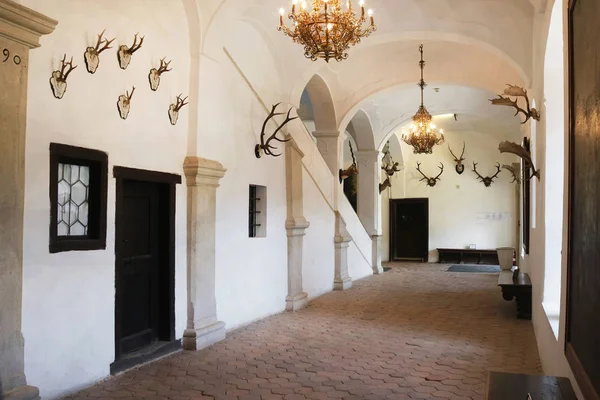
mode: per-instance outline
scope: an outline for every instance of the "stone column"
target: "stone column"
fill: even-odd
[[[317,139],[317,146],[322,156],[326,162],[333,175],[337,179],[339,171],[341,167],[341,146],[343,141],[339,131],[317,131],[312,133]]]
[[[373,272],[375,275],[383,273],[383,268],[381,262],[381,251],[382,247],[381,245],[382,235],[371,235],[372,243],[372,264]]]
[[[344,290],[352,287],[352,280],[348,272],[348,265],[347,250],[349,246],[349,243],[352,239],[347,231],[345,222],[339,213],[340,212],[336,212],[336,233],[334,237],[335,253],[335,267],[334,290]]]
[[[294,140],[290,137],[290,141],[286,142],[285,149],[286,184],[287,216],[285,227],[286,226],[288,241],[288,294],[286,298],[286,310],[291,311],[295,311],[305,307],[308,301],[307,294],[303,291],[302,278],[303,248],[303,238],[305,234],[305,230],[309,227],[309,223],[305,218],[303,214],[303,185],[302,178],[303,170],[302,159],[304,155],[297,145]]]
[[[58,22],[9,0],[0,0],[0,154],[0,184],[2,188],[0,192],[0,399],[39,399],[39,389],[27,385],[24,369],[24,340],[21,330],[22,304],[22,268],[24,208],[25,146],[27,99],[27,87],[29,50],[38,47],[40,36],[51,33]]]
[[[187,184],[187,270],[188,314],[187,328],[184,332],[182,347],[187,350],[198,350],[211,345],[225,338],[225,324],[217,320],[216,309],[215,279],[216,192],[219,185],[219,181],[225,174],[226,170],[219,162],[196,157],[186,157],[183,165]]]
[[[359,172],[358,177],[358,216],[367,232],[371,237],[373,242],[372,246],[373,254],[372,266],[374,274],[378,274],[383,272],[381,264],[381,235],[380,226],[381,204],[381,197],[379,191],[379,186],[381,174],[381,170],[379,157],[380,153],[376,150],[361,150],[356,153],[358,168]]]

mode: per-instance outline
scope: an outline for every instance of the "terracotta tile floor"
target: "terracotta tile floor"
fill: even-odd
[[[331,398],[354,399],[482,399],[488,370],[529,373],[540,373],[541,369],[531,321],[516,320],[515,303],[502,300],[495,274],[448,273],[443,265],[393,264],[391,271],[356,282],[351,290],[327,294],[313,301],[307,309],[297,313],[282,313],[230,333],[226,340],[200,352],[182,352],[111,378],[68,398],[77,399],[93,399],[136,398],[169,400],[198,399],[320,399]]]

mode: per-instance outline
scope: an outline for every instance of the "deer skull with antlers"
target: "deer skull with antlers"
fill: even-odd
[[[178,117],[179,112],[182,107],[188,104],[186,101],[188,97],[181,99],[181,95],[182,94],[178,95],[176,100],[176,104],[170,104],[168,112],[171,124],[174,125],[177,123]]]
[[[358,174],[358,170],[357,165],[352,146],[350,141],[348,141],[353,162],[351,166],[345,170],[340,169],[339,172],[339,182],[341,183],[346,179],[354,175]]]
[[[158,69],[154,68],[151,69],[148,76],[150,87],[152,91],[156,91],[160,84],[160,78],[162,73],[171,71],[172,69],[168,69],[169,65],[172,61],[165,62],[166,56],[160,60],[160,65]]]
[[[257,158],[261,158],[263,153],[269,155],[276,157],[280,156],[282,154],[276,154],[271,151],[276,148],[270,144],[272,140],[282,143],[289,141],[291,139],[281,139],[277,138],[277,135],[284,126],[290,122],[298,118],[298,116],[294,117],[290,117],[293,108],[289,108],[285,119],[265,141],[267,123],[276,116],[283,115],[285,113],[277,113],[276,109],[282,103],[278,103],[273,105],[271,111],[265,120],[263,124],[260,136],[260,144],[255,145],[255,155]]]
[[[97,42],[95,47],[87,47],[84,55],[84,59],[86,66],[87,71],[92,74],[95,73],[99,65],[99,54],[108,49],[111,49],[110,45],[116,38],[110,40],[103,38],[105,31],[104,29],[98,36]]]
[[[499,163],[496,164],[497,172],[492,176],[484,177],[479,174],[476,169],[476,167],[477,163],[473,162],[473,171],[477,174],[478,178],[479,179],[483,182],[486,187],[490,187],[496,177],[500,174],[501,170],[501,167]]]
[[[448,148],[456,163],[455,169],[458,174],[461,175],[464,171],[464,166],[463,161],[465,161],[464,155],[465,151],[465,144],[463,141],[463,149],[461,154],[460,157],[456,157],[456,156],[452,151],[449,145]]]
[[[126,45],[120,45],[117,53],[119,64],[121,69],[125,70],[128,66],[131,60],[131,56],[137,51],[141,48],[145,37],[141,37],[138,44],[138,36],[137,32],[134,36],[134,40],[131,48]]]
[[[438,180],[441,180],[440,176],[441,176],[444,170],[444,166],[440,161],[440,165],[438,168],[440,169],[440,173],[435,177],[429,177],[424,174],[420,169],[420,165],[421,165],[418,161],[417,163],[417,171],[424,177],[419,180],[420,181],[426,181],[427,185],[431,187],[435,186]]]
[[[66,62],[66,53],[61,61],[61,66],[60,70],[53,71],[50,80],[49,80],[52,91],[55,98],[60,99],[62,98],[67,89],[67,79],[69,75],[78,66],[73,66],[73,58],[68,62]]]
[[[494,105],[506,106],[515,108],[516,110],[515,116],[521,113],[526,117],[522,124],[526,123],[531,117],[538,122],[540,119],[540,115],[538,111],[534,108],[530,108],[530,102],[527,94],[527,90],[517,86],[513,85],[507,84],[508,87],[504,90],[503,94],[509,97],[505,97],[499,94],[497,99],[490,99],[491,103]],[[518,106],[518,97],[524,97],[526,101],[526,110]],[[516,97],[517,99],[513,101],[510,97]]]
[[[127,119],[130,109],[130,102],[135,90],[135,87],[133,87],[130,95],[128,91],[127,90],[126,95],[120,95],[118,99],[117,105],[121,119]]]
[[[392,186],[391,183],[390,179],[388,176],[384,182],[379,184],[379,193],[381,193],[386,189]]]

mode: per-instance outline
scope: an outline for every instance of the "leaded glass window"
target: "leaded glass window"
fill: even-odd
[[[58,163],[58,189],[57,236],[86,236],[88,232],[89,202],[90,170],[89,166]]]

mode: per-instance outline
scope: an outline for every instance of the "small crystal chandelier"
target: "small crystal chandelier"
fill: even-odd
[[[291,30],[284,22],[285,9],[280,9],[280,21],[278,30],[292,38],[293,42],[303,45],[305,51],[304,56],[314,61],[321,57],[328,63],[330,59],[334,59],[338,62],[348,58],[347,50],[360,42],[361,38],[366,37],[376,30],[372,10],[368,10],[369,24],[364,28],[367,18],[365,14],[364,0],[360,0],[360,14],[353,9],[352,0],[347,0],[345,12],[341,7],[341,0],[312,0],[312,10],[308,12],[306,2],[301,0],[298,7],[298,0],[293,0],[292,10],[288,17],[294,25]]]
[[[413,117],[413,121],[409,128],[411,132],[402,131],[402,140],[413,147],[414,154],[432,154],[434,145],[439,145],[444,143],[444,137],[443,130],[439,128],[440,137],[437,136],[435,123],[433,124],[431,115],[424,106],[424,88],[426,84],[423,77],[425,62],[423,59],[423,45],[420,45],[419,50],[421,54],[420,66],[421,72],[421,78],[418,84],[421,89],[421,104],[417,112]]]

